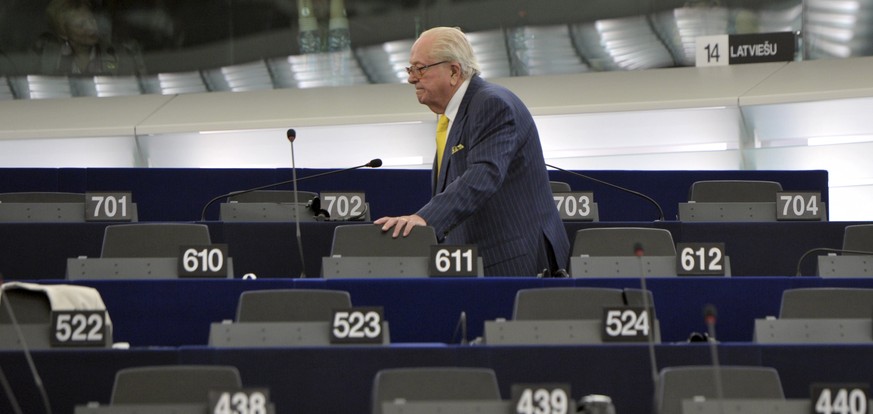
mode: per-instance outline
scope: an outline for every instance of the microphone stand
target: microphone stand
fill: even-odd
[[[382,165],[382,161],[379,159],[375,159],[365,164],[339,170],[335,170],[319,173],[298,178],[270,184],[244,190],[235,191],[217,196],[210,200],[202,209],[200,221],[206,221],[206,212],[208,207],[220,199],[252,192],[298,182],[306,180],[339,173],[366,167],[376,168]]]
[[[663,210],[659,204],[651,197],[639,192],[601,180],[576,172],[560,168],[546,163],[545,166],[563,172],[590,180],[640,197],[646,200],[655,206],[659,214],[659,218],[655,221],[664,221],[665,218]]]
[[[797,263],[795,276],[803,276],[801,270],[801,266],[804,259],[809,255],[816,252],[843,253],[855,254],[862,255],[873,255],[873,252],[869,251],[851,250],[844,249],[824,248],[814,248],[805,252],[800,258]]]

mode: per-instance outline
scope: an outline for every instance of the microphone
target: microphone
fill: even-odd
[[[559,171],[578,176],[598,183],[606,185],[642,198],[655,206],[659,214],[659,218],[655,221],[664,221],[665,218],[663,210],[659,204],[652,198],[640,192],[622,187],[605,181],[601,180],[576,172],[567,170],[546,163],[545,166],[555,169]]]
[[[873,255],[873,251],[869,251],[849,250],[845,249],[823,248],[813,248],[803,253],[803,254],[797,262],[795,276],[803,276],[801,270],[801,265],[804,259],[809,255],[816,252],[846,253],[852,254],[865,255]]]
[[[300,209],[298,197],[298,189],[297,185],[298,181],[296,173],[296,167],[294,155],[294,142],[296,138],[296,131],[293,129],[288,129],[286,135],[291,147],[292,176],[293,182],[293,190],[295,213],[295,217],[296,239],[301,267],[300,278],[306,278],[305,270],[304,255],[302,244],[302,238],[300,226]]]
[[[467,336],[467,319],[465,311],[461,311],[453,336],[453,343],[455,338],[458,334],[460,330],[460,336],[461,336],[459,344],[462,345],[468,345],[469,343]]]
[[[283,185],[320,177],[354,170],[366,167],[375,168],[382,166],[382,160],[377,158],[365,164],[343,169],[328,171],[302,177],[295,179],[278,182],[248,189],[235,191],[217,196],[210,200],[206,204],[202,209],[200,221],[206,221],[206,212],[209,206],[210,206],[220,199],[265,189],[276,187]]]
[[[717,316],[717,311],[715,306],[711,304],[706,304],[703,310],[704,320],[707,326],[707,330],[709,337],[708,339],[711,355],[716,395],[718,402],[720,412],[723,412],[722,401],[724,399],[724,395],[720,370],[720,365],[718,357],[717,342],[715,331],[715,327]]]
[[[638,260],[640,271],[640,282],[642,293],[643,308],[649,313],[651,324],[647,337],[647,342],[650,362],[650,366],[653,384],[657,385],[659,376],[654,346],[654,331],[655,327],[654,306],[649,303],[648,290],[646,286],[646,279],[643,264],[643,257],[645,253],[642,243],[636,242],[633,247],[634,253]]]

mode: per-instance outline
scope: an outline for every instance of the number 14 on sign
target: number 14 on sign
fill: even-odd
[[[729,64],[729,44],[728,35],[717,35],[715,36],[703,36],[696,38],[696,58],[695,63],[697,67],[714,66],[725,66]]]

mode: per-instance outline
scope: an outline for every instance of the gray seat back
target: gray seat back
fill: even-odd
[[[565,182],[555,181],[550,181],[550,188],[552,193],[561,192],[568,192],[572,191],[570,186],[569,184]]]
[[[177,366],[154,366],[127,368],[117,371],[111,397],[111,404],[115,405],[124,404],[181,404],[208,403],[208,390],[217,389],[237,389],[243,387],[237,368],[232,366],[190,365],[179,365]]]
[[[873,289],[857,288],[799,288],[795,289],[788,289],[783,292],[780,311],[780,318],[789,319],[813,319],[820,318],[824,319],[857,318],[870,319],[873,315]]]
[[[82,193],[58,192],[17,192],[13,193],[0,193],[0,203],[85,203],[85,195]]]
[[[601,256],[634,256],[638,245],[643,248],[645,256],[676,256],[675,243],[669,230],[654,228],[632,227],[605,227],[603,228],[590,228],[577,230],[572,249],[572,256],[586,255],[594,257]]]
[[[240,194],[232,195],[227,198],[227,202],[254,203],[294,203],[294,192],[282,190],[261,190]],[[307,203],[319,194],[307,191],[298,191],[297,197],[299,203]]]
[[[372,224],[336,226],[331,251],[331,256],[356,257],[427,257],[430,253],[430,246],[437,244],[436,236],[433,227],[415,226],[409,236],[393,238],[391,231],[383,232],[380,226]]]
[[[47,324],[51,323],[51,304],[45,292],[22,289],[4,289],[2,293],[3,297],[0,300],[0,324],[12,324],[12,318],[9,314],[7,307],[2,302],[7,300],[11,307],[17,324]]]
[[[846,226],[844,230],[843,249],[860,251],[873,252],[873,224],[863,224],[859,225],[852,225]]]
[[[177,223],[137,223],[133,224],[112,225],[105,228],[101,257],[106,258],[176,257],[179,255],[179,247],[185,245],[208,245],[212,243],[207,225],[201,224]]]
[[[659,414],[682,414],[682,400],[702,396],[710,399],[718,397],[715,382],[715,368],[710,366],[681,366],[665,368],[661,370],[656,388],[656,402]],[[723,398],[768,398],[783,399],[784,395],[780,379],[776,370],[768,367],[746,366],[723,366],[718,369],[721,379]]]
[[[372,414],[382,414],[382,403],[400,399],[411,401],[468,400],[501,400],[495,372],[490,369],[480,368],[452,367],[423,367],[419,368],[400,368],[380,370],[374,378],[372,397]]]
[[[694,182],[690,188],[689,197],[689,201],[700,202],[776,202],[776,192],[782,191],[782,187],[780,183],[772,181],[740,180],[709,180]]]
[[[280,289],[278,290],[270,290],[248,291],[242,293],[239,300],[236,317],[236,322],[293,322],[330,321],[332,310],[340,308],[348,308],[352,307],[349,293],[345,291],[333,290],[303,289]]]
[[[633,306],[643,306],[643,291],[639,289],[623,289],[580,287],[558,287],[556,288],[542,288],[522,289],[517,292],[513,314],[513,320],[601,320],[604,307]],[[648,295],[647,302],[650,307],[655,305],[651,291],[646,291]]]

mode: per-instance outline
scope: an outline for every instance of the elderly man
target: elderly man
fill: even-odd
[[[569,242],[552,197],[537,130],[531,115],[520,99],[507,89],[487,82],[479,76],[480,71],[470,45],[464,34],[456,28],[438,27],[424,32],[412,46],[407,82],[414,85],[418,101],[438,115],[437,150],[433,170],[433,198],[412,216],[384,217],[374,221],[385,231],[393,231],[393,237],[408,235],[414,226],[432,226],[441,242],[448,244],[476,244],[484,263],[486,276],[534,276],[544,271],[552,274],[567,267]]]

